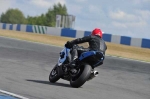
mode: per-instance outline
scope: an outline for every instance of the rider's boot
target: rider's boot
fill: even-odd
[[[77,60],[78,56],[77,50],[75,49],[73,49],[72,53],[71,57],[72,56],[71,58],[70,67],[75,67],[76,65]]]

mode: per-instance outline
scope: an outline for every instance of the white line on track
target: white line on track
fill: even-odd
[[[31,41],[23,40],[18,38],[14,38],[2,36],[0,36],[1,37],[14,40],[22,41],[32,43],[45,45],[49,46],[60,47],[58,48],[63,48],[63,47],[50,44],[46,44],[44,43]]]
[[[24,97],[10,92],[6,91],[0,89],[0,91],[1,93],[9,95],[17,98],[24,99],[30,99],[25,97]]]
[[[116,56],[106,55],[106,56],[118,58],[122,59],[135,61],[140,62],[146,63],[150,63],[150,62],[148,62],[140,60],[133,59],[129,58],[125,58],[120,56]]]
[[[16,38],[6,37],[4,36],[0,36],[1,37],[11,39],[23,41],[33,43],[45,45],[50,46],[59,47],[57,48],[62,48],[64,47],[54,45],[46,44],[38,42],[34,42],[20,39]],[[130,60],[135,61],[146,63],[150,63],[150,62],[143,61],[134,59],[126,58],[119,56],[106,55],[106,56],[119,58],[122,59]]]

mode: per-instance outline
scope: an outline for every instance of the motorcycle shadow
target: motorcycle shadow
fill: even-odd
[[[38,83],[51,85],[58,86],[66,87],[73,88],[68,84],[66,84],[58,82],[54,83],[50,83],[49,81],[35,80],[31,80],[27,79],[26,81]]]

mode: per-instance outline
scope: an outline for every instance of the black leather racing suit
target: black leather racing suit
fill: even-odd
[[[89,51],[99,51],[104,53],[105,56],[105,52],[107,48],[107,47],[104,40],[98,36],[94,35],[96,36],[89,35],[91,36],[84,36],[86,37],[76,39],[70,42],[72,45],[76,44],[85,43],[83,42],[88,42],[89,44],[89,48],[87,49],[83,48],[81,49],[80,47],[80,50],[84,51],[82,52]],[[79,47],[75,47],[75,45],[72,49],[71,54],[72,58],[71,59],[73,60],[77,58],[78,58],[78,51]]]

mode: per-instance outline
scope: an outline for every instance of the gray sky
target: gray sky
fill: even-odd
[[[76,18],[75,29],[79,30],[90,31],[96,27],[98,27],[102,29],[105,33],[116,35],[128,36],[136,38],[146,38],[150,39],[150,0],[0,0],[0,14],[5,11],[9,8],[18,8],[23,12],[25,16],[29,15],[32,16],[41,15],[42,13],[46,13],[48,10],[48,8],[52,7],[54,3],[58,3],[59,2],[62,4],[66,4],[68,11],[68,13],[76,16]]]

